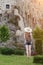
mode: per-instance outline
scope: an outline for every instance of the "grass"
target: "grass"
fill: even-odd
[[[33,56],[29,58],[25,57],[27,56],[14,55],[7,56],[5,55],[0,55],[0,65],[43,65],[43,64],[41,64],[33,63],[33,61],[34,57]]]

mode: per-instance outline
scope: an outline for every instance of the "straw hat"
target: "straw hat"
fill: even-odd
[[[25,27],[27,28],[24,28],[24,32],[26,32],[31,33],[32,31],[33,30],[29,27]]]

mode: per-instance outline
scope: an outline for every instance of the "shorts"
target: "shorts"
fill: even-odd
[[[26,42],[26,45],[31,45],[31,42]]]

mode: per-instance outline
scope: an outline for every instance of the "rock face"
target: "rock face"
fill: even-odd
[[[11,46],[9,47],[15,47],[13,46],[15,42],[16,43],[23,43],[24,42],[23,37],[24,28],[24,24],[22,16],[19,14],[18,9],[15,9],[14,11],[14,15],[13,13],[7,14],[9,13],[4,13],[3,16],[2,18],[1,16],[0,25],[4,25],[8,26],[8,27],[10,31],[10,39],[6,42],[4,43],[3,41],[0,45],[1,46],[9,46],[7,47]],[[8,16],[9,14],[9,18]],[[15,13],[15,11],[16,11],[16,12]],[[5,16],[5,17],[4,18],[4,16]]]
[[[3,1],[4,0],[0,1],[1,4],[0,5],[1,6],[0,9],[0,13],[5,13],[3,12],[8,11],[8,13],[12,11],[10,10],[12,10],[14,6],[18,6],[17,7],[19,10],[19,12],[23,19],[25,24],[25,26],[29,26],[33,28],[34,28],[36,24],[39,24],[40,26],[40,23],[43,29],[43,22],[42,24],[43,18],[43,1],[41,0],[42,1],[38,0],[39,1],[35,0],[5,0]],[[6,4],[9,4],[10,5],[10,9],[6,9]]]
[[[27,24],[27,26],[29,26],[33,28],[36,26],[34,25],[40,25],[43,29],[43,0],[25,0],[24,5],[25,3],[24,7],[26,15],[25,16]]]

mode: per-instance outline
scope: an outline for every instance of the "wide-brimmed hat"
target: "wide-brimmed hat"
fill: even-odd
[[[32,31],[33,30],[29,27],[25,27],[27,28],[24,28],[24,32],[26,32],[31,33]]]

